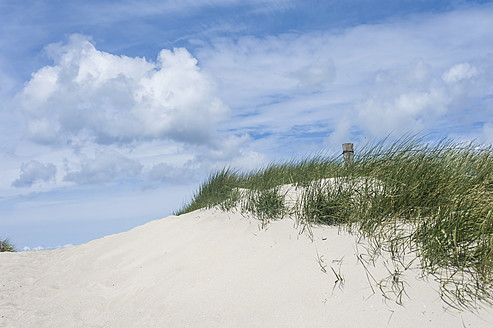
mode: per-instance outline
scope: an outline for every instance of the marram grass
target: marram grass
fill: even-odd
[[[421,138],[407,137],[392,143],[382,142],[365,146],[355,154],[354,164],[348,168],[344,168],[342,156],[320,156],[284,163],[275,163],[256,171],[244,173],[231,169],[225,169],[213,174],[201,186],[191,202],[176,214],[181,214],[201,208],[218,206],[226,210],[237,207],[263,220],[282,218],[286,214],[294,214],[302,225],[308,227],[312,224],[340,225],[372,241],[375,248],[391,252],[393,259],[399,260],[403,255],[413,251],[425,272],[435,275],[442,283],[442,298],[462,307],[480,300],[492,303],[493,267],[493,151],[492,146],[482,147],[472,143],[464,144],[445,139],[435,144],[425,144]],[[301,196],[294,208],[286,208],[280,186],[290,184],[302,189]]]
[[[11,243],[9,239],[1,239],[0,238],[1,242],[0,252],[15,252],[16,250],[15,245]]]

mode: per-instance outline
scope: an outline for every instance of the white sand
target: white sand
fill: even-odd
[[[171,217],[151,222],[127,232],[105,237],[83,245],[51,251],[10,253],[0,253],[0,327],[266,327],[493,327],[493,309],[484,309],[476,313],[448,308],[440,298],[435,281],[420,279],[420,270],[408,270],[405,275],[407,297],[404,297],[402,306],[384,298],[377,286],[373,293],[362,264],[357,261],[355,237],[331,227],[315,227],[313,242],[305,234],[301,235],[291,219],[272,222],[264,229],[259,229],[258,221],[245,218],[240,215],[211,210],[203,210],[176,217]],[[380,279],[389,274],[381,264],[371,268],[372,275]],[[344,286],[336,285],[331,266],[344,277]],[[326,265],[327,273],[322,272],[320,264]]]

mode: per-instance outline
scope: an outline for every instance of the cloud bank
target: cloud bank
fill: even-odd
[[[474,7],[438,14],[406,17],[376,24],[360,25],[340,31],[320,31],[301,34],[295,33],[264,37],[245,36],[236,39],[218,38],[196,52],[203,68],[214,73],[219,83],[220,95],[235,111],[238,131],[246,131],[278,146],[286,139],[285,149],[296,143],[297,139],[317,133],[326,135],[326,144],[335,145],[360,138],[379,139],[391,134],[397,136],[410,132],[433,133],[437,138],[450,137],[464,140],[477,138],[479,142],[488,142],[493,118],[493,70],[491,50],[493,24],[491,20],[493,6],[487,5],[478,8]]]
[[[45,66],[34,73],[18,96],[20,107],[28,117],[27,130],[28,136],[35,142],[49,144],[69,143],[89,140],[100,144],[129,143],[136,140],[167,139],[193,144],[211,144],[214,136],[214,125],[226,116],[228,109],[215,94],[214,84],[211,79],[200,71],[196,61],[186,49],[162,50],[155,62],[140,58],[120,56],[97,50],[85,36],[72,35],[68,44],[53,44],[46,49],[54,62],[54,66]]]
[[[57,170],[55,164],[49,163],[43,164],[34,160],[28,162],[22,163],[20,170],[21,172],[19,178],[15,180],[12,184],[13,187],[21,188],[24,187],[30,187],[34,184],[38,182],[48,182],[55,179],[55,177]]]
[[[137,177],[141,172],[143,166],[138,162],[125,157],[117,152],[106,149],[105,151],[97,151],[93,159],[86,158],[82,160],[79,171],[72,171],[67,173],[64,178],[64,181],[74,182],[78,184],[100,184],[110,182],[117,179],[129,179]]]

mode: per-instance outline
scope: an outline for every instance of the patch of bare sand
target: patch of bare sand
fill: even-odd
[[[27,327],[302,327],[493,327],[493,309],[487,308],[475,313],[447,308],[439,296],[437,282],[422,279],[418,268],[408,270],[400,277],[407,284],[402,306],[383,297],[379,288],[371,284],[361,262],[356,259],[361,250],[356,243],[356,237],[339,231],[334,227],[313,227],[313,241],[305,234],[300,235],[294,221],[288,218],[270,223],[263,229],[259,229],[259,222],[241,215],[212,210],[201,210],[177,217],[173,216],[151,222],[126,232],[105,237],[86,244],[58,250],[38,252],[0,253],[0,327],[22,328]],[[378,263],[369,269],[375,278],[382,279],[389,275],[388,268]],[[338,281],[334,271],[344,279]]]

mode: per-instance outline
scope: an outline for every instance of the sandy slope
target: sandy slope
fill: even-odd
[[[421,279],[419,270],[408,270],[405,275],[407,297],[402,306],[384,298],[377,287],[374,294],[362,265],[356,259],[356,242],[354,236],[338,232],[337,228],[325,227],[314,228],[314,241],[310,240],[306,234],[301,235],[291,219],[273,222],[264,229],[260,229],[257,221],[234,214],[211,210],[201,210],[178,217],[171,217],[151,222],[127,232],[105,237],[83,245],[51,251],[37,252],[0,253],[0,327],[358,327],[493,327],[493,309],[482,310],[477,314],[448,309],[440,299],[435,282]],[[384,265],[378,265],[370,270],[375,277],[382,278],[389,274]],[[344,286],[337,284],[331,266],[344,277]],[[326,267],[326,274],[321,269],[321,265]]]

